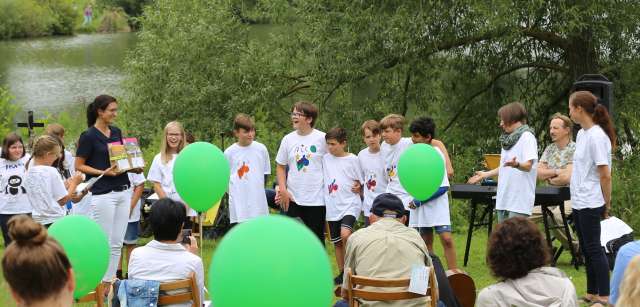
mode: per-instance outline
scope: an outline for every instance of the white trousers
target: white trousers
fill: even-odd
[[[131,196],[131,190],[117,192],[110,192],[106,194],[98,195],[92,195],[91,202],[92,218],[101,226],[108,238],[110,249],[110,261],[106,272],[102,280],[105,281],[111,281],[115,278],[124,238],[128,222]]]

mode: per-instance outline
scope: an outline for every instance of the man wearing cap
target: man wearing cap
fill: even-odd
[[[424,242],[416,230],[405,226],[406,217],[403,202],[396,196],[389,193],[382,193],[374,199],[369,219],[371,226],[361,229],[352,234],[347,242],[345,260],[345,271],[348,267],[354,275],[381,278],[407,278],[411,276],[411,270],[414,265],[422,265],[431,266],[432,262]],[[389,302],[368,302],[362,306],[425,306],[427,298],[418,298],[418,299]],[[347,297],[346,290],[348,286],[348,281],[345,277],[342,288],[342,297]]]

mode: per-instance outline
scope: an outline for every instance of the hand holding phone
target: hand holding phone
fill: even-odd
[[[192,234],[192,230],[190,229],[185,229],[183,230],[182,231],[182,244],[191,245],[191,241],[190,238]]]

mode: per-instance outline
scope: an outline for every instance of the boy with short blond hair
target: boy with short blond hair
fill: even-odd
[[[385,192],[387,187],[387,181],[385,175],[385,164],[380,150],[381,134],[381,128],[379,123],[374,120],[367,120],[361,125],[361,130],[364,142],[367,146],[358,153],[358,158],[363,174],[362,174],[364,182],[362,186],[358,186],[358,190],[362,191],[363,197],[363,206],[362,211],[365,217],[365,225],[368,225],[368,219],[373,201],[377,196]]]
[[[245,114],[238,114],[234,120],[234,132],[237,142],[227,148],[224,153],[230,165],[229,198],[229,203],[230,223],[234,225],[269,213],[266,196],[264,189],[266,178],[271,172],[270,160],[268,150],[262,143],[254,141],[255,135],[255,126],[251,117]]]
[[[413,202],[413,197],[401,186],[397,172],[397,165],[401,156],[407,148],[413,144],[411,138],[402,137],[405,119],[402,115],[396,114],[389,114],[380,121],[381,134],[384,141],[380,147],[381,155],[384,161],[385,173],[388,183],[386,189],[386,193],[391,193],[399,197],[402,201],[405,207],[406,213],[408,214],[410,206]]]

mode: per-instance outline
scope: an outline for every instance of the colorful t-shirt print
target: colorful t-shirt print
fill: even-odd
[[[249,146],[241,146],[236,143],[225,150],[224,154],[229,163],[231,173],[229,184],[229,214],[231,223],[240,223],[254,218],[260,216],[268,214],[268,209],[265,191],[264,192],[265,181],[264,183],[265,175],[271,174],[271,169],[268,151],[264,145],[254,140]]]
[[[329,195],[331,195],[338,191],[338,185],[336,183],[336,179],[333,179],[331,183],[328,186],[328,191]]]
[[[323,194],[326,187],[324,183],[322,158],[326,151],[325,133],[314,129],[309,134],[301,135],[296,131],[287,134],[282,140],[275,160],[278,165],[288,166],[287,181],[287,189],[292,196],[294,202],[301,206],[324,206],[324,201]]]
[[[369,148],[365,148],[359,152],[358,157],[365,181],[363,191],[363,207],[362,211],[365,216],[369,216],[371,207],[374,199],[380,194],[385,192],[387,187],[387,176],[383,157],[380,151],[374,153],[370,152]]]
[[[409,138],[401,138],[397,143],[393,145],[383,142],[381,146],[381,153],[383,157],[385,165],[385,173],[388,183],[386,192],[391,193],[397,196],[402,200],[406,210],[408,210],[409,204],[413,201],[413,197],[407,193],[405,189],[401,185],[399,179],[398,181],[397,166],[398,162],[401,156],[407,148],[413,144],[412,140]]]
[[[337,157],[327,152],[323,158],[323,169],[326,189],[324,195],[326,207],[326,217],[327,221],[335,221],[340,220],[346,215],[350,215],[358,217],[362,207],[362,203],[359,194],[352,192],[351,188],[356,181],[363,183],[362,171],[357,157],[352,154],[342,157]]]

